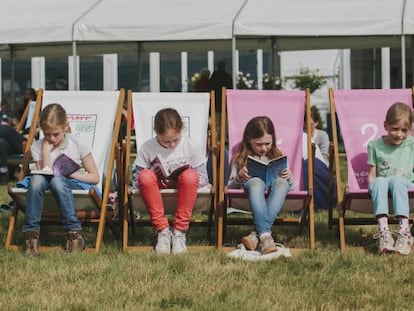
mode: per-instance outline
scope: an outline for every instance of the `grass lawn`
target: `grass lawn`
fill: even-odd
[[[21,252],[6,251],[3,246],[8,223],[8,214],[3,212],[0,216],[0,276],[0,310],[243,310],[408,310],[412,308],[414,295],[414,255],[404,256],[392,255],[380,256],[374,251],[376,243],[371,239],[375,228],[371,226],[347,228],[347,244],[362,246],[368,250],[352,249],[343,254],[339,251],[336,227],[332,229],[327,228],[327,213],[323,212],[316,215],[316,229],[317,249],[313,251],[305,250],[288,259],[280,259],[269,262],[246,262],[229,258],[225,253],[214,250],[202,251],[190,251],[186,254],[177,256],[158,256],[152,252],[122,253],[119,249],[119,243],[110,230],[105,231],[103,250],[97,255],[85,253],[70,256],[62,252],[49,252],[35,258],[24,257]],[[308,246],[307,234],[301,234],[297,228],[275,227],[275,234],[287,247],[304,248]],[[249,228],[232,226],[227,233],[227,243],[234,246]],[[205,228],[190,228],[189,243],[195,243],[204,237]],[[153,243],[155,235],[150,227],[136,231],[149,243]],[[5,188],[0,186],[0,204],[9,201]],[[63,245],[63,237],[57,237],[56,243]]]

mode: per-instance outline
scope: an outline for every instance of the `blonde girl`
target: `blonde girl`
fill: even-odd
[[[409,211],[408,188],[413,188],[414,175],[413,171],[414,163],[414,139],[411,135],[411,131],[413,118],[411,108],[403,103],[397,103],[393,104],[387,111],[384,123],[384,127],[387,134],[373,141],[369,142],[368,147],[368,161],[369,169],[368,174],[369,190],[373,203],[375,216],[378,223],[379,233],[373,237],[379,239],[379,253],[396,252],[403,255],[410,254],[413,243],[413,239],[409,227]],[[396,232],[397,238],[395,242],[388,226],[388,194],[391,193],[393,202],[394,213],[399,222],[399,227]]]
[[[74,200],[71,189],[86,189],[96,186],[100,179],[97,167],[93,158],[90,147],[83,144],[79,140],[75,139],[68,133],[69,129],[69,125],[66,112],[62,106],[55,103],[45,107],[40,116],[40,127],[43,131],[44,137],[32,144],[31,149],[32,158],[36,163],[37,169],[41,170],[46,167],[51,167],[55,159],[62,153],[63,153],[81,165],[85,169],[73,173],[69,176],[61,176],[33,175],[29,177],[29,185],[27,195],[27,204],[23,229],[26,236],[26,254],[31,255],[35,255],[39,254],[38,247],[38,241],[40,229],[40,223],[45,191],[50,190],[55,197],[59,207],[62,221],[64,227],[67,232],[66,241],[66,248],[68,252],[76,252],[84,249],[84,240],[81,233],[81,225],[76,215]]]

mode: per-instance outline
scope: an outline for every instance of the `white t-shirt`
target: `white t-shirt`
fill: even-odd
[[[200,152],[200,148],[196,142],[185,136],[180,139],[180,141],[177,146],[173,149],[165,148],[159,144],[156,137],[147,141],[143,144],[139,150],[136,158],[134,164],[139,167],[144,168],[151,168],[151,163],[155,157],[159,154],[168,161],[173,160],[179,158],[185,158],[188,162],[192,168],[197,167],[206,162],[205,155]]]
[[[65,137],[63,141],[60,146],[51,152],[51,163],[53,163],[57,156],[63,153],[72,159],[80,165],[82,165],[82,159],[91,152],[91,148],[83,143],[77,139],[73,138],[70,134],[65,134]],[[32,157],[34,161],[38,161],[42,160],[42,155],[41,148],[44,138],[34,142],[31,147],[31,151]]]
[[[306,160],[307,160],[308,156],[307,141],[307,134],[305,133],[303,133],[302,138],[302,143],[303,159]],[[321,151],[318,145],[315,142],[315,158],[321,160],[328,168],[329,164],[323,156]],[[312,141],[313,143],[313,140]]]

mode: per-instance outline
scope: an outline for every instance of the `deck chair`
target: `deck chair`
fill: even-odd
[[[297,211],[302,212],[300,217],[277,218],[275,223],[304,225],[307,221],[311,250],[315,247],[314,229],[313,188],[313,157],[311,139],[309,135],[307,141],[308,159],[308,190],[304,188],[303,181],[302,138],[305,112],[310,116],[310,95],[308,91],[263,91],[225,90],[222,97],[221,141],[225,141],[225,128],[227,119],[228,134],[229,162],[230,162],[242,138],[245,126],[250,119],[256,116],[265,115],[271,118],[274,124],[279,147],[288,157],[288,162],[297,183],[296,190],[289,191],[282,211],[292,212]],[[223,242],[223,232],[228,224],[252,224],[252,218],[240,218],[227,217],[226,208],[230,207],[242,210],[250,210],[246,192],[242,189],[228,189],[224,182],[224,145],[221,145],[219,176],[218,241],[219,248]],[[306,127],[310,133],[310,117],[307,117]]]
[[[38,95],[36,101],[32,101],[27,104],[19,121],[16,125],[15,128],[18,133],[21,133],[31,128],[33,117],[36,110],[39,114],[41,103],[41,94],[39,99]],[[9,174],[9,180],[13,179],[15,173],[17,168],[23,163],[24,153],[20,153],[22,154],[12,154],[8,156],[7,162]],[[22,148],[23,152],[24,152],[25,148],[26,142],[24,142]],[[36,94],[39,95],[39,90]]]
[[[390,89],[384,90],[380,89],[360,90],[337,90],[329,89],[329,95],[332,127],[333,131],[333,154],[331,154],[331,175],[336,181],[338,201],[338,219],[334,219],[331,207],[329,211],[329,223],[338,224],[341,250],[344,251],[346,247],[345,238],[345,225],[359,225],[376,224],[372,203],[368,190],[368,166],[367,161],[368,157],[367,148],[368,142],[377,138],[385,133],[383,124],[387,110],[394,102],[403,102],[413,106],[413,91],[409,89]],[[338,119],[346,153],[347,175],[343,177],[341,173],[341,158],[338,143],[339,139],[337,129],[336,119]],[[409,191],[410,207],[414,207],[414,191]],[[370,214],[370,217],[364,217],[359,213]],[[333,179],[329,182],[331,189]],[[356,212],[357,214],[350,213],[346,211]]]
[[[138,150],[143,143],[154,136],[153,125],[153,120],[156,113],[161,109],[171,107],[177,110],[182,117],[184,125],[183,135],[187,135],[196,141],[200,143],[199,147],[204,154],[206,154],[209,111],[211,108],[211,126],[212,134],[211,138],[214,144],[216,140],[215,123],[215,110],[214,95],[211,96],[211,103],[209,93],[133,93],[128,96],[128,109],[125,161],[125,167],[124,176],[129,176],[131,164],[131,117],[133,116],[135,127],[136,149]],[[139,219],[133,216],[137,213],[144,214],[149,214],[141,197],[138,189],[133,189],[129,184],[129,180],[125,179],[124,197],[123,248],[126,251],[149,249],[147,246],[137,246],[129,245],[129,229],[135,230],[135,226],[151,225],[150,220]],[[216,174],[217,160],[213,155],[213,180],[212,184],[198,190],[197,199],[192,213],[209,212],[208,220],[202,219],[192,219],[191,226],[196,225],[206,225],[211,229],[213,215],[216,202]],[[165,213],[168,214],[175,214],[177,189],[161,189]]]
[[[118,143],[123,101],[124,101],[124,90],[118,91],[42,91],[42,108],[51,103],[60,103],[67,112],[71,130],[71,135],[76,135],[83,141],[91,145],[92,153],[102,177],[101,182],[98,186],[102,195],[101,197],[94,189],[86,190],[73,190],[78,219],[84,224],[92,224],[98,227],[96,237],[95,246],[87,248],[86,251],[99,251],[101,247],[105,223],[107,219],[107,203],[113,175],[116,148]],[[9,249],[19,248],[12,243],[18,211],[24,211],[26,204],[26,195],[27,189],[19,188],[9,184],[8,191],[15,203],[10,219],[5,246]],[[44,209],[43,207],[41,226],[49,224],[60,224],[60,217],[56,201],[51,193],[47,192],[45,196]],[[36,126],[32,126],[25,149],[25,161],[22,168],[24,175],[28,174],[30,158],[30,147],[33,141]],[[32,125],[37,124],[39,113],[35,111]]]

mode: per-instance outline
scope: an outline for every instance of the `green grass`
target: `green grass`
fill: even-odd
[[[158,256],[152,252],[122,253],[116,240],[110,230],[106,230],[103,250],[97,255],[84,253],[69,256],[63,252],[45,253],[35,258],[24,257],[21,252],[5,251],[4,240],[9,215],[1,212],[0,243],[0,310],[238,310],[408,310],[412,308],[414,276],[413,255],[403,257],[395,255],[379,256],[375,252],[352,249],[343,254],[338,250],[337,229],[327,229],[327,213],[316,213],[317,250],[313,251],[306,250],[288,259],[281,259],[270,262],[245,262],[227,257],[225,253],[216,251],[191,251],[181,256]],[[277,236],[287,247],[307,247],[307,233],[301,234],[297,228],[275,227]],[[376,227],[354,227],[347,230],[347,242],[351,245],[361,245],[369,249],[376,245],[370,238]],[[227,232],[227,242],[234,245],[249,228],[233,226]],[[205,228],[190,228],[189,243],[197,243],[198,237],[203,237]],[[136,231],[152,244],[155,236],[150,227]],[[9,202],[4,187],[0,187],[0,203]],[[56,242],[63,245],[63,241],[58,238]]]

